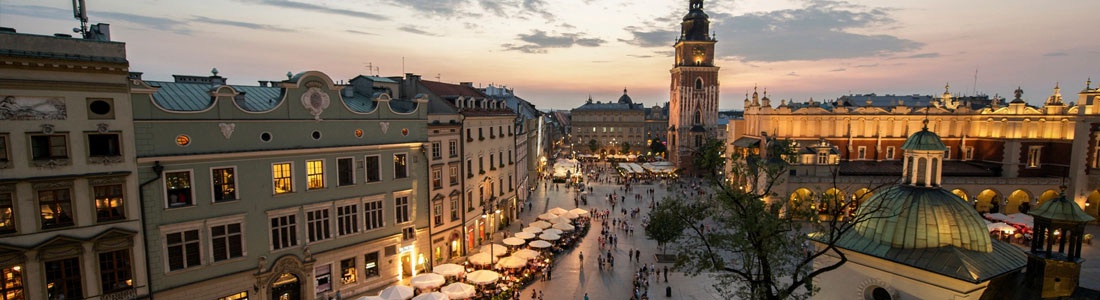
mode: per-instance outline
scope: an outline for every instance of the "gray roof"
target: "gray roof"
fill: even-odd
[[[938,151],[947,151],[946,147],[938,135],[932,132],[927,129],[927,123],[925,127],[920,131],[911,135],[901,147],[902,150],[915,150]]]
[[[643,108],[642,104],[633,104],[611,103],[592,102],[588,102],[583,105],[572,110],[581,111],[608,110],[642,110]]]
[[[428,108],[428,114],[432,115],[453,114],[459,114],[458,109],[448,102],[441,99],[433,97],[429,97]]]
[[[1057,198],[1045,202],[1037,208],[1030,211],[1031,215],[1057,221],[1065,221],[1085,223],[1092,221],[1096,219],[1086,213],[1075,203],[1067,199],[1064,192]]]
[[[839,239],[837,246],[846,249],[862,253],[964,281],[975,283],[980,283],[1023,268],[1026,264],[1026,256],[1020,248],[997,240],[992,240],[992,252],[971,251],[952,246],[911,249],[894,248],[874,240],[866,238],[858,234],[849,232]]]
[[[894,185],[882,191],[877,192],[859,207],[856,215],[865,216],[869,220],[855,225],[855,231],[866,238],[878,241],[890,247],[909,249],[932,248],[950,246],[981,252],[990,252],[990,239],[987,226],[974,208],[956,195],[941,188],[929,188],[906,185]]]
[[[210,94],[211,90],[220,86],[207,83],[182,83],[158,81],[146,81],[150,86],[158,88],[152,97],[156,104],[166,109],[174,111],[201,111],[207,109],[214,103]],[[256,112],[271,110],[278,105],[281,100],[281,88],[275,87],[265,87],[228,85],[234,89],[244,94],[244,101],[238,100],[237,104],[246,110]]]

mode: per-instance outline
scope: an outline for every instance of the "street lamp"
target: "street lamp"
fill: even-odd
[[[485,205],[483,205],[483,213],[482,217],[486,219],[486,224],[490,232],[489,236],[490,262],[490,267],[492,267],[492,262],[495,257],[493,253],[493,237],[495,233],[493,226],[489,225],[492,223],[492,215],[489,213],[493,213],[493,215],[501,213],[499,209],[494,209],[495,205],[494,198],[496,197],[490,197]]]

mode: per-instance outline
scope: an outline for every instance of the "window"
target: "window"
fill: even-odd
[[[490,170],[495,170],[496,168],[495,164],[494,163],[494,154],[490,154],[490,158],[489,162]]]
[[[272,164],[272,173],[274,194],[281,194],[293,192],[292,169],[292,164],[288,162],[284,163],[278,163]]]
[[[167,204],[168,208],[183,207],[193,205],[191,179],[191,171],[172,171],[164,173]]]
[[[329,209],[325,208],[306,212],[307,222],[307,235],[309,243],[328,239],[331,237]]]
[[[83,299],[83,295],[80,263],[78,257],[69,258],[45,262],[46,294],[46,299]]]
[[[63,134],[53,134],[51,135],[31,135],[32,156],[33,160],[68,159],[67,136]]]
[[[237,200],[235,171],[235,167],[229,167],[225,168],[213,168],[211,172],[212,178],[213,202],[217,203],[221,202]]]
[[[407,155],[403,153],[401,154],[394,154],[393,160],[394,168],[394,178],[397,179],[406,178],[408,173],[407,166],[407,160],[406,162]]]
[[[270,218],[271,240],[271,244],[272,250],[278,250],[298,245],[297,243],[296,215],[290,214],[292,215],[275,216]]]
[[[165,237],[165,241],[167,249],[169,271],[180,270],[197,266],[201,264],[199,230],[194,229],[178,232],[168,233]]]
[[[866,159],[866,153],[867,155],[866,147],[864,146],[859,146],[857,149],[857,159]]]
[[[402,223],[410,221],[409,201],[407,195],[402,197],[395,197],[395,223]]]
[[[380,181],[380,157],[376,155],[377,156],[368,156],[365,158],[365,162],[366,176],[367,182],[376,182]]]
[[[345,285],[353,284],[357,282],[357,269],[355,259],[354,257],[347,259],[341,260],[340,264],[341,268],[342,283]]]
[[[951,155],[951,148],[952,147],[949,146],[945,147],[944,158],[946,159],[950,159]]]
[[[432,154],[432,158],[435,159],[439,159],[442,157],[441,146],[441,142],[435,141],[437,142],[432,142],[431,148]]]
[[[468,191],[467,194],[467,201],[466,205],[467,209],[467,212],[472,212],[474,209],[473,202],[474,198],[473,193],[472,191]]]
[[[1040,160],[1041,150],[1042,146],[1029,146],[1027,166],[1029,168],[1036,168],[1040,167]]]
[[[356,233],[359,231],[358,220],[358,203],[352,203],[354,204],[339,206],[337,207],[338,233],[341,236]]]
[[[37,191],[40,208],[40,212],[42,228],[46,229],[73,226],[74,222],[72,212],[70,188],[61,188],[59,189],[53,189],[41,190]]]
[[[449,140],[449,157],[458,157],[457,140],[451,139],[453,140]]]
[[[828,164],[828,152],[826,151],[819,151],[817,154],[817,164],[822,165]]]
[[[973,160],[974,154],[974,148],[972,147],[966,147],[964,151],[964,159],[967,160]]]
[[[241,292],[227,296],[218,298],[217,300],[246,300],[248,299],[248,295],[247,291],[241,291]]]
[[[364,272],[363,274],[364,278],[369,278],[376,277],[380,276],[378,263],[379,259],[379,252],[373,252],[364,255]]]
[[[479,173],[484,174],[484,157],[479,157]]]
[[[407,227],[402,229],[402,240],[405,241],[415,240],[416,238],[415,232],[415,228],[413,227]]]
[[[494,133],[494,129],[491,127],[489,127],[490,138],[494,138],[497,136]]]
[[[114,185],[93,186],[94,198],[97,218],[97,222],[102,222],[125,219],[123,200],[123,184],[112,184]]]
[[[509,164],[513,164],[514,162],[514,157],[512,151],[513,150],[508,150],[508,158]]]
[[[210,231],[213,254],[213,260],[216,262],[241,257],[244,255],[242,223],[233,223],[220,225],[211,226]]]
[[[21,300],[26,298],[23,287],[23,281],[22,274],[23,266],[19,265],[12,266],[6,266],[0,269],[0,299],[7,300]]]
[[[338,174],[338,186],[346,186],[355,184],[354,171],[354,158],[338,158],[337,160]]]
[[[101,276],[102,293],[106,294],[120,291],[132,288],[133,280],[133,274],[131,264],[130,249],[124,249],[116,251],[99,253],[99,269]]]
[[[451,186],[456,185],[459,183],[458,170],[457,166],[453,165],[452,165],[450,166],[449,167],[449,182]]]
[[[0,163],[4,163],[9,162],[10,158],[8,146],[8,135],[0,135]]]
[[[119,134],[111,133],[105,134],[88,134],[88,141],[89,157],[106,157],[121,156],[121,150]]]
[[[484,140],[484,137],[483,128],[478,128],[479,130],[479,140]]]
[[[457,221],[459,218],[459,202],[458,197],[457,195],[453,195],[451,196],[450,197],[450,213],[451,221]]]
[[[432,171],[432,185],[433,189],[441,189],[442,187],[442,170],[438,168],[434,168]]]
[[[316,266],[314,274],[316,282],[316,293],[320,294],[321,293],[327,292],[332,290],[331,273],[331,266],[332,265],[328,264]]]
[[[370,230],[383,227],[384,226],[383,215],[383,205],[382,200],[376,200],[374,201],[370,201],[365,203],[365,214],[366,220],[365,222],[366,230]]]
[[[441,201],[433,205],[433,216],[434,224],[437,226],[442,226],[443,224],[443,205]]]
[[[306,161],[307,173],[307,189],[310,190],[316,189],[320,189],[325,187],[324,173],[324,160],[310,160]]]
[[[509,175],[508,180],[508,191],[512,191],[514,190],[513,179],[512,175]]]
[[[13,193],[9,192],[0,192],[0,234],[16,232],[15,224]]]
[[[895,157],[895,147],[891,146],[888,146],[886,150],[886,159],[889,160],[893,160]]]
[[[695,138],[695,147],[702,147],[703,141],[703,137],[698,135],[696,135]]]
[[[466,162],[467,162],[466,166],[467,172],[467,177],[471,178],[473,177],[472,170],[472,161],[471,159],[467,159]]]
[[[703,82],[701,78],[697,78],[695,82],[695,89],[703,89]]]

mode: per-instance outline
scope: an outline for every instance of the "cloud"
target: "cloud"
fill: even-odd
[[[181,34],[190,34],[190,30],[187,22],[166,18],[115,12],[100,12],[90,12],[89,15],[96,16],[96,18],[111,20],[118,20],[135,24],[159,30],[175,32]]]
[[[345,30],[345,32],[363,35],[372,35],[370,36],[377,35],[378,34],[373,33],[356,30],[355,30],[347,29],[349,30]]]
[[[546,53],[548,48],[570,48],[574,46],[593,47],[598,47],[607,41],[597,38],[585,38],[582,33],[563,33],[556,36],[548,34],[544,31],[539,30],[535,30],[530,34],[519,34],[518,39],[526,44],[515,44],[509,43],[501,45],[507,50],[528,53]]]
[[[633,34],[633,39],[628,40],[624,39],[619,39],[619,41],[632,45],[642,47],[669,47],[675,40],[678,35],[678,32],[673,30],[646,30],[636,26],[629,26],[623,29]]]
[[[419,29],[411,26],[406,25],[398,28],[398,30],[410,33],[428,36],[441,36],[438,34],[436,34]]]
[[[651,58],[655,56],[651,55],[642,55],[628,54],[627,56],[631,57],[640,58]]]
[[[729,39],[717,44],[717,53],[738,58],[743,61],[763,61],[767,62],[805,60],[815,60],[877,56],[911,51],[923,48],[923,43],[883,34],[859,34],[848,31],[860,29],[876,29],[895,22],[886,9],[859,6],[840,1],[815,1],[802,8],[780,10],[735,16],[725,13],[712,12],[712,31],[720,32]]]
[[[900,57],[890,58],[893,59],[914,59],[929,58],[933,58],[940,57],[940,54],[935,52],[931,52],[933,53],[923,53],[906,56]]]
[[[291,32],[295,30],[271,25],[252,23],[247,22],[233,21],[218,19],[213,19],[200,16],[195,16],[190,20],[196,22],[213,24],[260,30],[265,30],[283,32]]]
[[[800,75],[795,72],[789,72],[789,73],[785,75],[787,76],[794,77],[799,77]]]
[[[876,67],[880,64],[876,63],[874,64],[865,64],[853,66],[855,68],[871,68]]]
[[[1055,57],[1068,56],[1069,54],[1065,52],[1050,52],[1048,53],[1044,53],[1043,56],[1046,57]]]
[[[390,0],[392,4],[408,8],[425,15],[434,16],[450,17],[462,14],[462,8],[468,4],[468,0]],[[490,3],[490,10],[502,15],[507,4],[505,3]],[[483,6],[488,2],[485,1],[479,1]]]
[[[4,4],[2,13],[7,14],[32,17],[59,20],[74,20],[72,16],[73,14],[72,10],[62,9],[50,7],[30,5]]]
[[[828,72],[842,72],[847,70],[844,68],[836,68],[838,69],[833,69]]]
[[[524,0],[522,5],[523,11],[532,13],[540,16],[549,21],[553,21],[557,18],[545,8],[546,4],[545,0]]]
[[[314,4],[284,0],[238,0],[241,1],[251,3],[255,3],[272,6],[286,8],[302,10],[320,13],[346,16],[374,20],[389,20],[389,18],[383,15],[375,14],[361,11],[337,8]]]

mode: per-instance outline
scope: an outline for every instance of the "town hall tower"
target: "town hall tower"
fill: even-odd
[[[719,92],[718,67],[713,64],[716,40],[711,36],[709,17],[703,10],[703,0],[691,0],[688,13],[683,19],[681,33],[674,46],[675,50],[674,66],[671,70],[668,147],[670,155],[668,159],[679,168],[693,173],[693,154],[705,141],[709,137],[716,138]]]

